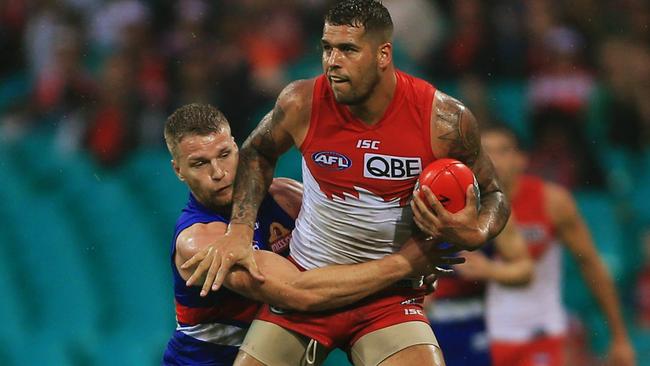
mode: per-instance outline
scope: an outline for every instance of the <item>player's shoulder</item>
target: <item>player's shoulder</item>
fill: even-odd
[[[547,181],[543,181],[543,190],[546,209],[552,221],[562,221],[571,217],[576,214],[577,210],[575,200],[571,192],[567,188],[555,183]]]
[[[278,103],[282,105],[285,108],[299,108],[307,106],[311,104],[311,101],[316,78],[304,79],[296,80],[288,84],[281,92],[278,98]]]
[[[215,238],[225,234],[227,228],[227,224],[219,221],[207,223],[197,223],[185,229],[177,236],[176,243],[176,251],[181,258],[182,259],[186,260],[198,253],[213,242]]]
[[[571,192],[566,188],[556,183],[544,180],[542,180],[541,185],[542,183],[545,199],[551,202],[556,201],[562,202],[563,201],[573,201],[573,197]]]
[[[280,93],[277,99],[274,109],[274,119],[281,121],[286,121],[288,126],[295,125],[301,125],[309,121],[311,114],[311,109],[315,79],[301,79],[289,83]]]
[[[274,178],[269,189],[269,193],[280,207],[288,214],[295,219],[298,215],[302,201],[303,191],[303,184],[292,179],[280,177],[281,178]]]
[[[459,119],[465,111],[468,111],[468,108],[459,100],[451,96],[440,90],[436,90],[433,100],[433,114],[448,113],[446,114],[457,115]],[[471,117],[473,118],[473,114]]]
[[[479,155],[480,145],[480,135],[478,123],[472,112],[461,102],[455,98],[439,90],[436,90],[433,100],[431,116],[431,127],[432,147],[435,155],[441,157],[449,157],[457,159],[469,165],[473,165]]]

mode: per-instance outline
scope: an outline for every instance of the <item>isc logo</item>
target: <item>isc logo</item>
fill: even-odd
[[[325,168],[333,170],[343,170],[349,168],[351,165],[351,160],[347,157],[339,153],[331,151],[325,151],[321,152],[317,152],[312,155],[313,161],[318,165]]]
[[[365,153],[364,156],[364,177],[369,178],[391,180],[404,180],[414,178],[418,176],[422,169],[421,159],[418,157],[402,157]]]

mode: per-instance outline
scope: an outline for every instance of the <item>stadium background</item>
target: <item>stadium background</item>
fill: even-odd
[[[220,107],[230,120],[236,140],[241,143],[289,80],[316,75],[320,69],[318,43],[326,1],[259,0],[229,1],[42,0],[38,1],[0,0],[0,290],[0,362],[4,365],[156,365],[174,325],[169,249],[173,223],[188,194],[173,175],[162,139],[162,127],[167,114],[186,102],[208,102]],[[470,106],[480,121],[501,121],[516,130],[532,154],[532,170],[573,190],[620,292],[640,365],[650,364],[650,99],[649,6],[642,0],[562,1],[528,0],[386,1],[396,24],[395,56],[398,67],[427,79]],[[565,299],[573,314],[569,349],[573,364],[594,365],[593,357],[605,351],[608,337],[604,320],[569,257],[565,266]],[[300,178],[298,155],[294,150],[281,161],[276,175]],[[329,364],[343,362],[340,353]]]

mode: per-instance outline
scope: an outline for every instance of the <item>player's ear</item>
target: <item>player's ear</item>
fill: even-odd
[[[387,42],[380,45],[379,48],[377,58],[378,56],[378,65],[380,69],[385,69],[391,64],[392,60],[392,43],[388,42]]]
[[[177,160],[172,159],[171,162],[174,172],[179,179],[179,180],[184,181],[186,180],[184,178],[180,171],[180,167],[176,161]]]

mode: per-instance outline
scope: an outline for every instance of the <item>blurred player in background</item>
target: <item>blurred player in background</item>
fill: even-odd
[[[225,232],[232,201],[232,186],[238,159],[238,149],[231,135],[228,122],[221,112],[209,105],[192,104],[180,108],[169,117],[165,127],[165,138],[173,158],[172,163],[175,173],[191,189],[189,200],[176,224],[171,256],[176,307],[177,328],[165,351],[164,360],[165,365],[228,365],[232,364],[246,332],[258,309],[260,301],[290,309],[311,311],[342,306],[360,299],[412,273],[414,269],[430,272],[427,257],[416,243],[404,246],[398,254],[358,265],[332,266],[303,273],[282,256],[288,253],[289,242],[302,199],[302,184],[288,179],[274,179],[268,194],[261,205],[252,243],[259,266],[270,276],[264,283],[252,281],[247,271],[235,270],[226,279],[225,288],[204,297],[200,293],[201,288],[186,286],[191,270],[179,267],[185,261]]]
[[[524,239],[517,229],[512,216],[503,231],[494,239],[475,252],[463,253],[466,263],[454,267],[454,272],[444,275],[439,278],[436,292],[431,297],[431,301],[427,307],[427,314],[444,354],[446,363],[455,366],[488,366],[492,364],[490,349],[485,320],[485,293],[487,281],[493,281],[508,286],[524,286],[531,280],[533,272],[533,263],[527,249]]]
[[[482,134],[483,149],[491,158],[508,195],[512,201],[513,216],[528,245],[528,249],[535,262],[535,271],[532,283],[522,288],[507,287],[495,282],[489,283],[487,295],[487,320],[489,336],[492,343],[492,355],[495,366],[532,365],[564,365],[564,339],[567,328],[567,321],[561,298],[561,245],[565,246],[576,260],[587,284],[596,298],[606,317],[612,340],[608,354],[613,366],[634,366],[635,355],[628,338],[620,310],[620,306],[616,290],[605,266],[599,256],[593,243],[588,229],[577,209],[576,204],[570,192],[559,186],[525,174],[527,158],[519,149],[517,138],[511,131],[502,126],[493,126],[485,129]]]
[[[244,145],[236,177],[231,220],[228,231],[216,245],[223,249],[207,256],[206,262],[218,271],[208,271],[206,283],[217,289],[234,264],[247,268],[257,278],[263,278],[249,245],[257,212],[271,182],[277,158],[293,146],[299,147],[303,157],[304,199],[291,242],[291,256],[301,269],[313,269],[332,264],[360,263],[390,255],[414,234],[415,222],[426,235],[464,248],[475,249],[499,233],[507,221],[509,210],[490,161],[481,150],[476,119],[464,105],[425,82],[395,69],[392,56],[392,20],[386,8],[376,0],[347,0],[335,4],[326,15],[321,45],[324,75],[311,79],[293,82],[282,91],[272,112],[266,116]],[[394,287],[344,310],[315,315],[287,312],[264,306],[242,346],[242,359],[251,364],[298,364],[305,353],[312,355],[335,346],[346,350],[355,364],[381,365],[443,365],[440,350],[422,308],[423,293],[411,287]],[[418,209],[411,210],[409,205],[416,179],[424,166],[442,157],[456,158],[473,169],[481,190],[481,207],[478,211],[472,186],[468,187],[468,205],[456,214],[447,212],[428,189],[422,188],[434,210],[429,210],[423,200],[415,198]],[[288,349],[289,344],[279,340],[298,336],[310,340],[307,348]]]

